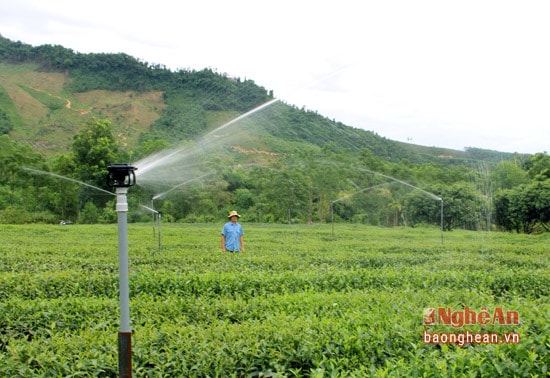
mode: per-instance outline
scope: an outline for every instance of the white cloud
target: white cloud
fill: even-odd
[[[274,92],[283,101],[313,110],[347,124],[372,130],[388,138],[422,144],[460,149],[469,146],[515,152],[540,152],[549,150],[550,116],[546,109],[550,101],[550,53],[546,47],[550,26],[546,19],[550,5],[543,1],[508,2],[496,1],[466,1],[456,2],[432,1],[295,1],[261,2],[249,0],[224,1],[220,0],[175,2],[163,0],[150,4],[122,1],[97,0],[84,7],[81,2],[56,0],[49,2],[21,0],[14,3],[0,5],[0,33],[8,38],[32,44],[59,44],[80,52],[123,52],[148,62],[164,64],[173,69],[211,67],[219,72],[250,79]]]

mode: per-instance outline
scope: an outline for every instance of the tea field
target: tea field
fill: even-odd
[[[161,250],[157,233],[151,224],[129,224],[129,241],[133,376],[137,377],[547,377],[550,370],[550,236],[461,231],[445,232],[442,243],[439,230],[428,228],[382,228],[337,224],[333,235],[330,225],[261,225],[244,223],[246,252],[238,254],[221,254],[220,235],[222,224],[163,224]],[[114,377],[118,375],[117,339],[119,323],[117,225],[2,225],[0,259],[0,377]],[[426,343],[425,332],[433,334],[476,333],[517,336],[516,342]],[[493,316],[491,322],[474,322],[481,317],[459,317],[469,311],[493,315],[498,308],[519,314],[517,325]],[[454,324],[424,324],[427,308],[450,310]]]

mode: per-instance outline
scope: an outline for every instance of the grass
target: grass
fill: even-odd
[[[158,231],[149,224],[129,224],[129,241],[131,310],[133,337],[133,366],[135,376],[237,377],[456,376],[546,376],[549,363],[549,235],[525,235],[455,231],[443,234],[443,244],[438,230],[426,228],[382,228],[336,224],[333,235],[331,225],[261,225],[244,223],[246,253],[222,255],[220,245],[221,224],[163,224],[160,251]],[[4,315],[0,323],[0,376],[117,376],[118,282],[117,225],[69,226],[34,225],[5,226],[0,257],[0,310]],[[467,307],[477,311],[499,307],[520,312],[520,325],[471,325],[458,329],[443,325],[423,326],[423,308],[449,307],[459,311]],[[519,332],[521,344],[472,344],[461,347],[448,344],[423,344],[422,333],[425,329],[437,332]]]

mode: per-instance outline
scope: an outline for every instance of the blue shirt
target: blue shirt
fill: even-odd
[[[241,225],[238,223],[227,222],[222,229],[222,233],[225,237],[225,247],[227,251],[240,251],[240,238],[244,233]]]

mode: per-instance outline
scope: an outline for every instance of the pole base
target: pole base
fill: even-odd
[[[131,347],[131,332],[124,332],[120,331],[118,334],[119,368],[119,378],[132,378]]]

